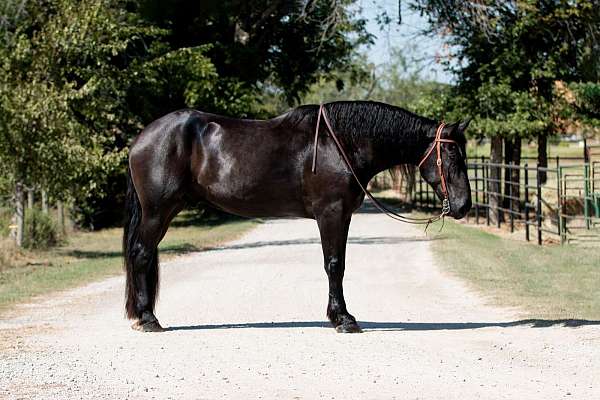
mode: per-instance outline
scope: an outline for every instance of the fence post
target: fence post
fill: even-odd
[[[585,219],[586,229],[590,230],[590,219],[591,221],[589,206],[590,191],[589,182],[590,178],[589,169],[589,164],[584,164],[584,215]]]
[[[29,210],[33,209],[34,203],[34,189],[30,187],[31,188],[27,188],[27,209]]]
[[[536,212],[537,226],[537,239],[538,245],[542,245],[542,217],[541,204],[542,206],[541,197],[541,173],[539,163],[536,167],[536,176],[537,198]]]
[[[433,188],[428,185],[427,186],[427,199],[429,203],[429,192],[431,189],[431,200],[432,206],[434,209],[437,203],[437,197],[435,193],[435,189],[434,191]]]
[[[416,206],[417,204],[417,192],[416,175],[415,177],[415,181],[413,185],[412,186],[412,202],[413,206]],[[420,177],[419,178],[420,180]]]
[[[563,231],[562,208],[563,208],[562,202],[561,189],[561,182],[562,168],[558,165],[557,172],[557,218],[558,232],[560,239],[561,245],[564,244]]]
[[[484,182],[483,180],[484,188],[484,195],[485,199],[484,199],[486,206],[486,223],[488,227],[490,224],[490,208],[489,199],[488,184],[487,177],[489,173],[489,164],[483,164],[484,168],[483,175],[484,173]],[[484,159],[482,155],[482,164],[484,161]]]
[[[509,164],[509,172],[510,170],[509,177],[510,177],[509,182],[509,207],[510,221],[510,225],[511,233],[515,232],[514,231],[514,225],[513,204],[513,186],[514,182],[512,180],[513,173],[512,168],[515,164],[511,161]]]
[[[15,185],[15,239],[17,247],[23,247],[24,227],[24,186],[21,182],[17,182]]]
[[[423,181],[422,176],[420,180],[419,178],[419,206],[422,207],[423,205],[423,199],[422,182]]]
[[[57,209],[57,223],[59,232],[62,238],[65,232],[64,211],[64,206],[63,201],[59,200],[56,205]]]
[[[473,165],[475,166],[475,206],[476,224],[480,223],[479,222],[479,195],[478,191],[479,187],[478,176],[478,169],[479,167],[476,161]]]
[[[504,203],[505,197],[504,199],[505,194],[503,190],[503,184],[502,180],[503,176],[503,168],[499,167],[496,167],[497,171],[497,178],[498,182],[496,186],[497,194],[495,195],[497,199],[496,208],[496,212],[497,228],[501,228],[501,223],[504,216],[504,211],[500,209],[504,207]]]
[[[427,208],[429,204],[429,185],[425,180],[425,182],[422,186],[423,194],[422,203],[422,207]]]
[[[528,175],[528,165],[529,164],[525,163],[524,177],[525,187],[525,193],[524,191],[525,199],[525,211],[524,209],[525,215],[525,227],[526,241],[530,241],[529,222],[529,192],[528,188],[529,184]]]
[[[41,197],[42,209],[43,213],[47,214],[49,213],[48,202],[48,197],[47,193],[45,189],[42,189],[41,192]]]

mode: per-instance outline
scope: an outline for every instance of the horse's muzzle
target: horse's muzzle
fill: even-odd
[[[461,219],[466,216],[467,212],[468,213],[472,206],[471,199],[467,199],[458,209],[451,207],[450,216],[451,216],[456,219]]]

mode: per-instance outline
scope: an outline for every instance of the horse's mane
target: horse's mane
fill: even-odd
[[[336,134],[346,138],[353,142],[366,138],[372,139],[378,142],[391,144],[411,142],[430,135],[435,131],[436,121],[423,117],[402,108],[383,103],[371,101],[339,101],[325,104],[325,107]],[[292,125],[297,125],[304,122],[312,126],[316,126],[318,105],[304,105],[291,110],[284,116],[286,122]]]

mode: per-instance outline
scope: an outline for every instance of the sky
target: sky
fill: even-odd
[[[417,32],[427,26],[427,21],[418,14],[410,11],[407,6],[408,0],[402,1],[402,23],[398,25],[398,0],[359,0],[358,4],[362,9],[362,16],[368,21],[367,30],[376,36],[375,43],[367,51],[368,57],[374,64],[383,64],[389,60],[392,47],[410,49],[411,47],[415,50],[407,51],[411,58],[419,59],[414,61],[415,65],[420,63],[423,67],[422,76],[425,78],[445,83],[453,83],[453,75],[443,70],[443,67],[435,62],[435,53],[444,54],[443,43],[439,38],[424,37]],[[376,16],[385,10],[393,21],[385,31],[381,31],[376,21]]]

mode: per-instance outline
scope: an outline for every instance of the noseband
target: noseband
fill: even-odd
[[[332,138],[346,165],[352,174],[359,186],[365,194],[374,204],[378,209],[393,219],[403,222],[413,224],[429,224],[444,218],[450,211],[450,206],[446,182],[443,172],[441,153],[441,143],[457,143],[453,140],[449,139],[442,139],[441,136],[445,124],[441,123],[437,129],[435,138],[432,145],[418,165],[420,167],[428,158],[435,148],[437,151],[437,160],[438,172],[441,178],[442,193],[444,197],[440,215],[428,218],[416,218],[404,216],[391,210],[379,202],[366,188],[360,181],[352,166],[348,157],[342,145],[334,131],[325,109],[324,104],[320,104],[318,113],[314,141],[313,153],[312,172],[316,174],[316,164],[319,130],[321,118],[324,120],[328,133]]]
[[[425,155],[421,160],[418,165],[419,169],[429,157],[432,153],[435,148],[436,150],[436,157],[437,155],[436,163],[438,171],[441,181],[441,188],[443,196],[442,208],[442,212],[444,215],[449,213],[450,209],[449,199],[445,175],[444,176],[443,169],[443,164],[441,156],[441,143],[452,143],[457,144],[456,141],[449,139],[441,138],[442,132],[446,124],[442,122],[437,129],[435,138],[430,148]]]

